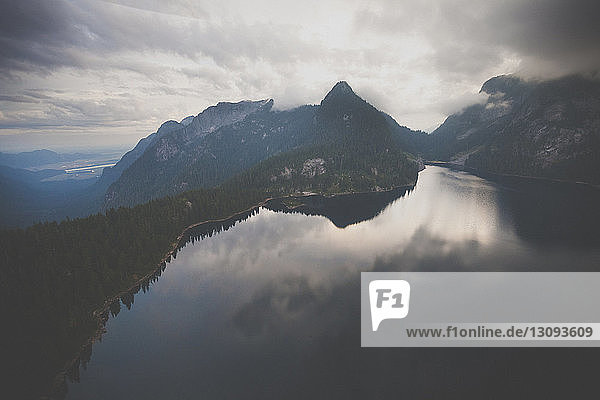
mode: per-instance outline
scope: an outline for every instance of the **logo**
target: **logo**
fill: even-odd
[[[369,283],[369,296],[371,313],[372,327],[372,331],[377,331],[381,322],[386,319],[401,319],[406,317],[409,311],[410,289],[410,284],[404,280],[374,280]]]

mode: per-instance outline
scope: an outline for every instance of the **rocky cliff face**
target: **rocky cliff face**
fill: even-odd
[[[154,143],[160,137],[162,137],[169,132],[182,128],[184,125],[171,120],[162,124],[160,128],[154,133],[140,140],[135,147],[124,155],[117,164],[112,167],[104,168],[102,175],[96,185],[98,187],[104,192],[112,183],[119,179],[122,173],[134,163],[138,158],[142,156],[147,148]]]
[[[106,192],[104,204],[105,209],[121,206],[129,206],[141,203],[157,198],[200,187],[210,187],[218,184],[228,177],[275,153],[289,149],[303,142],[311,128],[312,114],[312,107],[302,107],[292,111],[278,112],[271,111],[273,100],[262,100],[231,103],[221,102],[206,109],[192,119],[186,118],[184,124],[179,124],[164,134],[157,134],[146,139],[149,143],[145,144],[142,152],[135,151],[135,158]],[[138,146],[142,150],[142,141]]]
[[[153,150],[156,162],[164,162],[176,156],[188,146],[193,146],[202,141],[203,138],[224,126],[232,125],[243,120],[249,115],[261,111],[269,111],[273,105],[273,100],[264,100],[260,101],[244,101],[236,103],[221,102],[214,106],[209,107],[195,117],[186,125],[179,125],[178,129],[172,129],[171,135],[163,135],[158,138]]]
[[[470,106],[461,113],[450,116],[431,136],[431,142],[425,152],[427,158],[448,161],[489,172],[547,177],[600,183],[600,81],[579,76],[572,76],[546,82],[528,82],[512,76],[500,76],[488,80],[481,89],[488,97],[486,103]]]

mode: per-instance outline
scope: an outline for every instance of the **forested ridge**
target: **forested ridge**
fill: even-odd
[[[26,398],[41,394],[50,384],[55,374],[97,328],[97,322],[91,313],[103,304],[105,299],[129,287],[146,274],[155,269],[160,261],[171,248],[173,242],[186,226],[204,220],[222,218],[255,205],[267,196],[264,192],[250,188],[241,189],[231,186],[207,190],[200,190],[158,200],[132,208],[122,208],[86,218],[39,224],[27,228],[0,232],[0,262],[2,266],[0,277],[0,288],[3,315],[9,322],[2,331],[2,342],[7,352],[2,358],[4,363],[10,361],[7,383],[16,384],[15,389]]]

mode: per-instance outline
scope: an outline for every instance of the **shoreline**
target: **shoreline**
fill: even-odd
[[[170,244],[170,249],[157,264],[152,270],[137,280],[127,288],[105,299],[100,307],[92,311],[92,318],[97,324],[97,330],[82,344],[74,357],[65,363],[64,367],[55,377],[51,388],[50,393],[56,393],[59,387],[63,385],[69,373],[78,363],[84,350],[99,340],[103,334],[107,332],[105,327],[109,317],[110,306],[124,296],[131,293],[147,280],[149,280],[163,268],[167,261],[177,250],[181,241],[187,232],[201,225],[213,223],[224,222],[252,211],[263,206],[269,201],[273,199],[269,197],[255,205],[244,210],[236,212],[224,218],[205,220],[192,224],[184,228],[174,241]],[[52,399],[53,397],[42,396],[41,399]]]
[[[150,279],[161,270],[165,269],[167,261],[178,249],[181,241],[189,231],[202,225],[229,221],[243,215],[265,206],[269,202],[275,200],[282,200],[288,198],[299,198],[317,196],[321,196],[325,198],[332,198],[351,195],[389,192],[400,189],[410,189],[416,186],[417,181],[413,184],[409,184],[396,186],[377,191],[343,192],[331,194],[309,193],[291,194],[275,197],[268,197],[254,205],[244,210],[238,211],[223,218],[205,220],[191,224],[184,228],[174,241],[170,244],[170,249],[156,265],[153,269],[143,276],[135,281],[132,285],[105,299],[101,306],[92,311],[92,319],[97,323],[97,327],[94,333],[82,344],[77,352],[54,377],[52,386],[50,388],[50,397],[42,395],[41,399],[52,399],[54,393],[60,392],[59,388],[63,387],[70,372],[78,364],[85,349],[100,340],[103,334],[107,332],[106,328],[106,324],[110,316],[110,305],[125,295],[130,294],[146,281]]]
[[[467,172],[485,179],[489,179],[491,180],[499,178],[516,178],[524,180],[542,181],[543,182],[567,184],[580,185],[597,189],[600,189],[600,184],[595,184],[587,182],[563,179],[545,177],[513,174],[506,174],[479,170],[471,167],[467,167],[461,164],[443,161],[425,161],[425,165],[437,166],[445,168]]]

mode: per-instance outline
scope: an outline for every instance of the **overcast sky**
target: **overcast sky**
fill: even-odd
[[[131,146],[169,119],[180,120],[220,101],[273,98],[277,109],[319,102],[337,80],[347,80],[359,95],[411,128],[431,131],[450,114],[478,100],[478,91],[485,80],[499,74],[516,73],[529,77],[552,77],[575,72],[598,70],[600,66],[600,31],[598,1],[455,0],[295,1],[274,0],[206,1],[182,0],[2,0],[0,7],[0,151],[19,151],[40,148],[62,149],[90,146]]]

